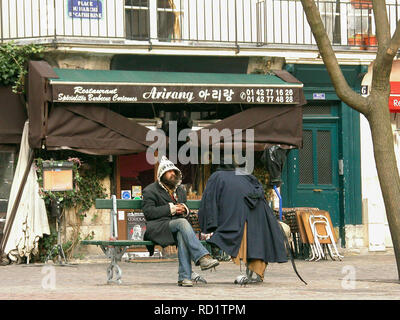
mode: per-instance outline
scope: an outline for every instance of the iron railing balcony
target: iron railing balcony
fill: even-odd
[[[208,45],[217,47],[227,45],[257,47],[293,45],[299,47],[315,47],[315,42],[308,24],[300,1],[296,0],[92,0],[88,1],[74,0],[1,0],[0,5],[0,36],[2,42],[13,41],[33,41],[37,43],[56,42],[76,42],[102,45],[114,42],[131,45],[138,42],[165,43],[172,45],[195,46]],[[351,49],[356,48],[372,49],[376,47],[375,24],[371,2],[367,0],[322,0],[317,2],[321,16],[333,45]],[[400,15],[400,0],[387,0],[387,10],[392,34]]]

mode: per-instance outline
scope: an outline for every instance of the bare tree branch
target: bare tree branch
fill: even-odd
[[[375,19],[376,31],[378,43],[378,49],[376,59],[374,63],[373,69],[372,86],[371,95],[375,95],[375,91],[385,92],[389,95],[390,87],[389,82],[393,59],[397,52],[396,44],[400,35],[397,27],[394,37],[394,41],[391,40],[389,23],[386,6],[386,1],[378,0],[372,0],[373,8]]]
[[[327,34],[318,9],[314,1],[315,0],[301,0],[307,19],[317,44],[322,58],[337,93],[340,99],[361,113],[365,114],[369,111],[367,98],[361,96],[351,89],[343,75]]]
[[[390,42],[387,54],[395,56],[400,46],[400,19],[397,23],[396,29]]]
[[[387,44],[390,39],[390,28],[386,10],[386,1],[378,0],[372,0],[373,8],[374,15],[375,19],[376,32],[378,43],[383,45]]]

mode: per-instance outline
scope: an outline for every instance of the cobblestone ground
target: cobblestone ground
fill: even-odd
[[[190,288],[177,287],[177,261],[159,262],[120,262],[122,273],[122,284],[107,284],[106,275],[108,260],[104,257],[93,257],[89,260],[72,261],[67,266],[36,264],[16,264],[0,267],[0,300],[53,300],[99,300],[103,299],[112,300],[179,300],[183,299],[196,300],[321,300],[398,300],[400,296],[400,287],[394,255],[387,253],[347,254],[342,261],[323,260],[315,262],[296,260],[298,271],[309,284],[305,286],[296,276],[290,263],[278,264],[270,264],[267,269],[264,282],[245,286],[234,285],[234,280],[244,269],[230,262],[222,262],[215,271],[201,271],[197,266],[193,269],[207,279],[207,284],[198,284]]]

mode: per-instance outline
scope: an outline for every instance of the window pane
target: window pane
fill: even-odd
[[[171,8],[171,4],[173,4],[173,1],[169,0],[157,0],[157,7],[160,8]]]
[[[303,148],[299,150],[299,157],[298,161],[299,165],[299,184],[314,184],[313,177],[313,154],[312,131],[308,130],[303,130]]]
[[[303,107],[303,114],[306,115],[331,115],[331,107],[328,105],[307,105]]]
[[[135,6],[144,7],[148,7],[148,0],[125,0],[125,5],[128,6]]]
[[[139,40],[148,39],[149,35],[148,12],[148,10],[126,10],[126,35],[127,39],[134,39]]]
[[[157,11],[158,25],[158,36],[159,40],[168,41],[177,40],[181,40],[181,18],[182,18],[180,10],[182,10],[182,3],[177,1],[169,0],[158,0],[157,3],[158,7]]]
[[[323,23],[327,32],[328,36],[332,43],[340,43],[340,6],[338,5],[336,0],[332,0],[326,1],[317,3]]]
[[[158,14],[158,35],[159,39],[164,40],[178,39],[180,38],[179,33],[179,20],[175,20],[175,15],[173,12],[163,11],[159,11]]]
[[[331,131],[317,131],[317,152],[318,174],[318,184],[332,184],[332,170],[331,147]]]

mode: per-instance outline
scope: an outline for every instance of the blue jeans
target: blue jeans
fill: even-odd
[[[177,218],[179,219],[174,219],[169,222],[169,227],[172,233],[176,233],[177,240],[178,244],[178,256],[179,264],[178,277],[178,281],[185,279],[191,279],[192,269],[191,260],[196,263],[197,263],[199,259],[209,253],[205,247],[201,243],[197,238],[193,229],[189,222],[183,218]]]

